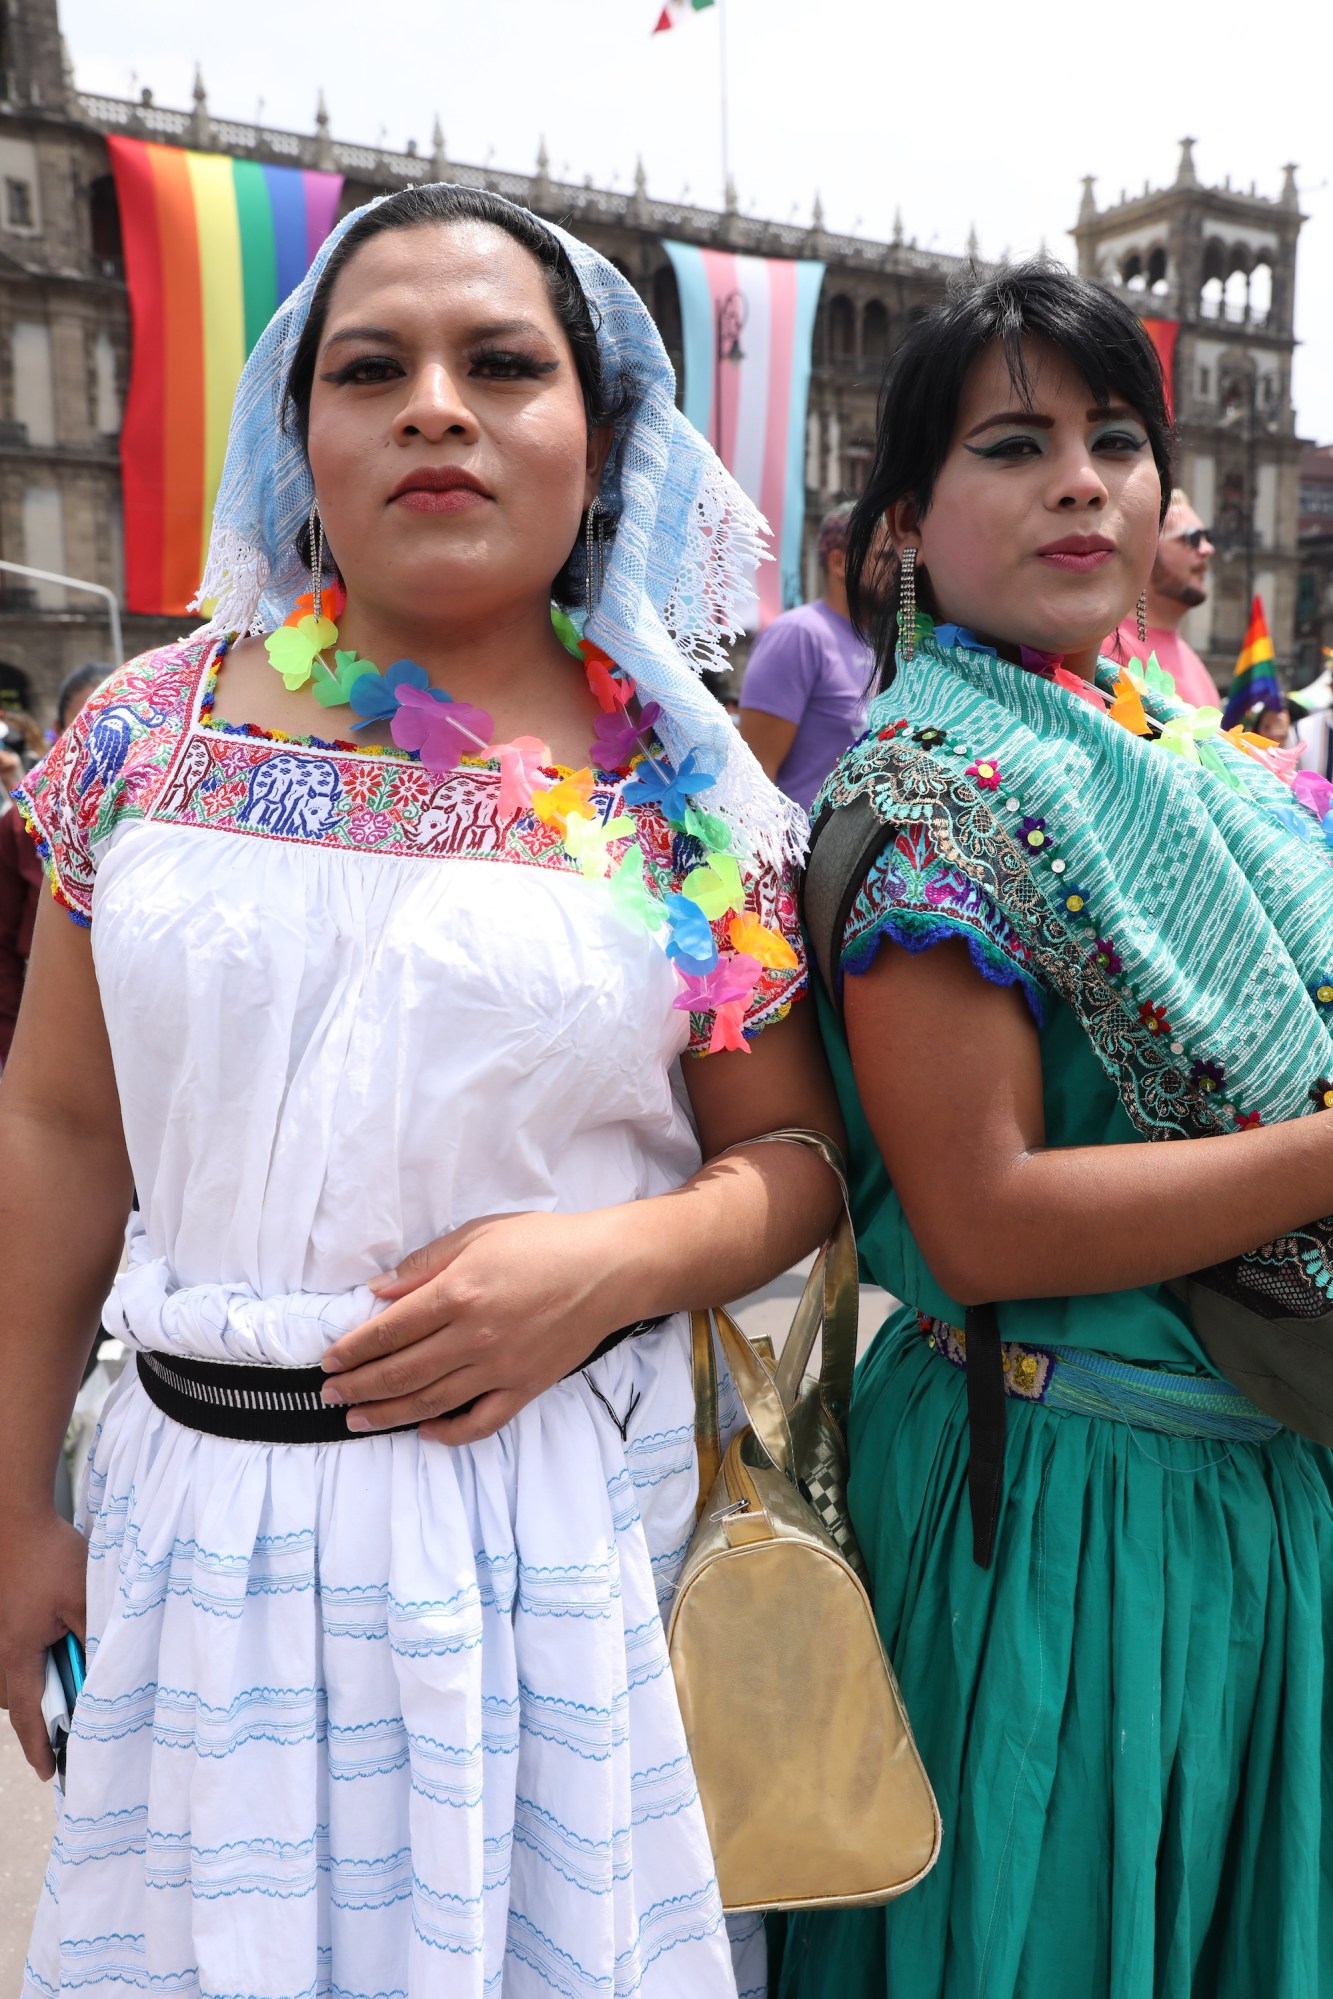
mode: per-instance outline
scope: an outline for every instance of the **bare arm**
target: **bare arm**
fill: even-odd
[[[7,1308],[0,1318],[0,1462],[5,1468],[4,1506],[0,1510],[0,1659],[15,1727],[33,1767],[48,1776],[51,1766],[39,1715],[43,1650],[68,1628],[82,1634],[82,1540],[54,1513],[53,1490],[58,1454],[105,1296],[117,1266],[132,1191],[110,1054],[87,935],[47,896],[41,905],[13,1049],[0,1086],[0,1238],[10,1247],[11,1271]]]
[[[324,1358],[333,1376],[325,1398],[360,1404],[355,1428],[424,1422],[426,1435],[450,1442],[471,1441],[500,1427],[535,1395],[578,1366],[606,1335],[629,1322],[730,1300],[765,1282],[823,1240],[836,1217],[838,1196],[831,1174],[815,1155],[792,1145],[762,1145],[717,1155],[781,1125],[804,1125],[842,1141],[840,1120],[810,1003],[758,1035],[749,1054],[725,1053],[686,1062],[687,1081],[706,1163],[683,1187],[669,1194],[576,1215],[538,1213],[482,1218],[419,1250],[375,1289],[393,1302],[384,1313],[342,1337]],[[433,1420],[468,1401],[468,1413]]]
[[[1057,1149],[1046,1148],[1039,1040],[1019,990],[988,985],[977,974],[962,943],[947,943],[916,956],[895,948],[882,950],[868,972],[845,980],[847,1032],[861,1101],[910,1226],[937,1281],[963,1305],[1020,1298],[1093,1294],[1157,1282],[1224,1260],[1333,1210],[1333,1121],[1317,1115],[1243,1133],[1162,1143]]]
[[[761,709],[742,706],[740,712],[740,733],[752,750],[770,780],[776,782],[778,772],[791,748],[797,733],[798,725]]]

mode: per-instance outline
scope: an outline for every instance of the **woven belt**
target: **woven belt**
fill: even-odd
[[[347,1429],[347,1407],[324,1405],[320,1393],[330,1377],[319,1366],[294,1368],[214,1362],[141,1350],[137,1356],[138,1378],[151,1401],[173,1420],[197,1431],[238,1441],[261,1443],[331,1443],[396,1433],[391,1429],[363,1432]],[[626,1340],[652,1332],[666,1322],[660,1318],[642,1319],[611,1333],[570,1375],[579,1372]],[[470,1402],[447,1414],[464,1414]],[[417,1425],[399,1425],[395,1430],[414,1429]]]
[[[1001,1347],[1005,1396],[1067,1413],[1097,1417],[1165,1435],[1232,1442],[1265,1442],[1282,1428],[1228,1382],[1209,1374],[1184,1374],[1132,1364],[1080,1349],[1053,1349],[1006,1341]],[[918,1314],[918,1328],[933,1350],[953,1366],[968,1368],[968,1335],[942,1321]]]

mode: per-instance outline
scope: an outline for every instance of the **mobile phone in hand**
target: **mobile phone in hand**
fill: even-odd
[[[66,1635],[48,1650],[42,1712],[56,1764],[56,1783],[63,1792],[68,1739],[78,1695],[84,1685],[85,1663],[83,1648],[73,1633]]]

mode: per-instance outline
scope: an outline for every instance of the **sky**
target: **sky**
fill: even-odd
[[[1294,402],[1302,436],[1333,442],[1333,149],[1326,0],[1276,0],[1262,11],[1125,0],[1114,10],[1051,0],[999,8],[973,0],[910,6],[879,0],[725,0],[663,35],[651,34],[662,0],[423,0],[405,7],[332,0],[298,6],[254,0],[61,0],[62,24],[80,88],[124,97],[147,85],[161,105],[188,109],[196,61],[201,62],[212,114],[310,131],[322,87],[336,138],[401,149],[411,137],[426,154],[437,113],[452,160],[530,171],[544,136],[554,177],[628,188],[641,156],[651,195],[717,206],[722,194],[721,40],[725,24],[729,152],[742,210],[777,218],[808,218],[817,191],[830,229],[888,238],[897,212],[920,246],[961,253],[974,227],[983,257],[1048,249],[1069,262],[1083,174],[1095,174],[1099,204],[1174,179],[1181,135],[1192,134],[1200,179],[1279,194],[1284,163],[1295,160],[1305,226],[1299,243]]]

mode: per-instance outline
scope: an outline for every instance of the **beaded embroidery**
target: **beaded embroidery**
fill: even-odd
[[[1036,972],[1031,951],[992,898],[949,863],[924,823],[904,827],[888,850],[876,861],[852,906],[843,936],[842,969],[855,974],[868,969],[885,937],[916,953],[951,937],[965,941],[974,966],[991,984],[1021,986],[1038,1026],[1044,1026],[1048,1015],[1047,999]]]

